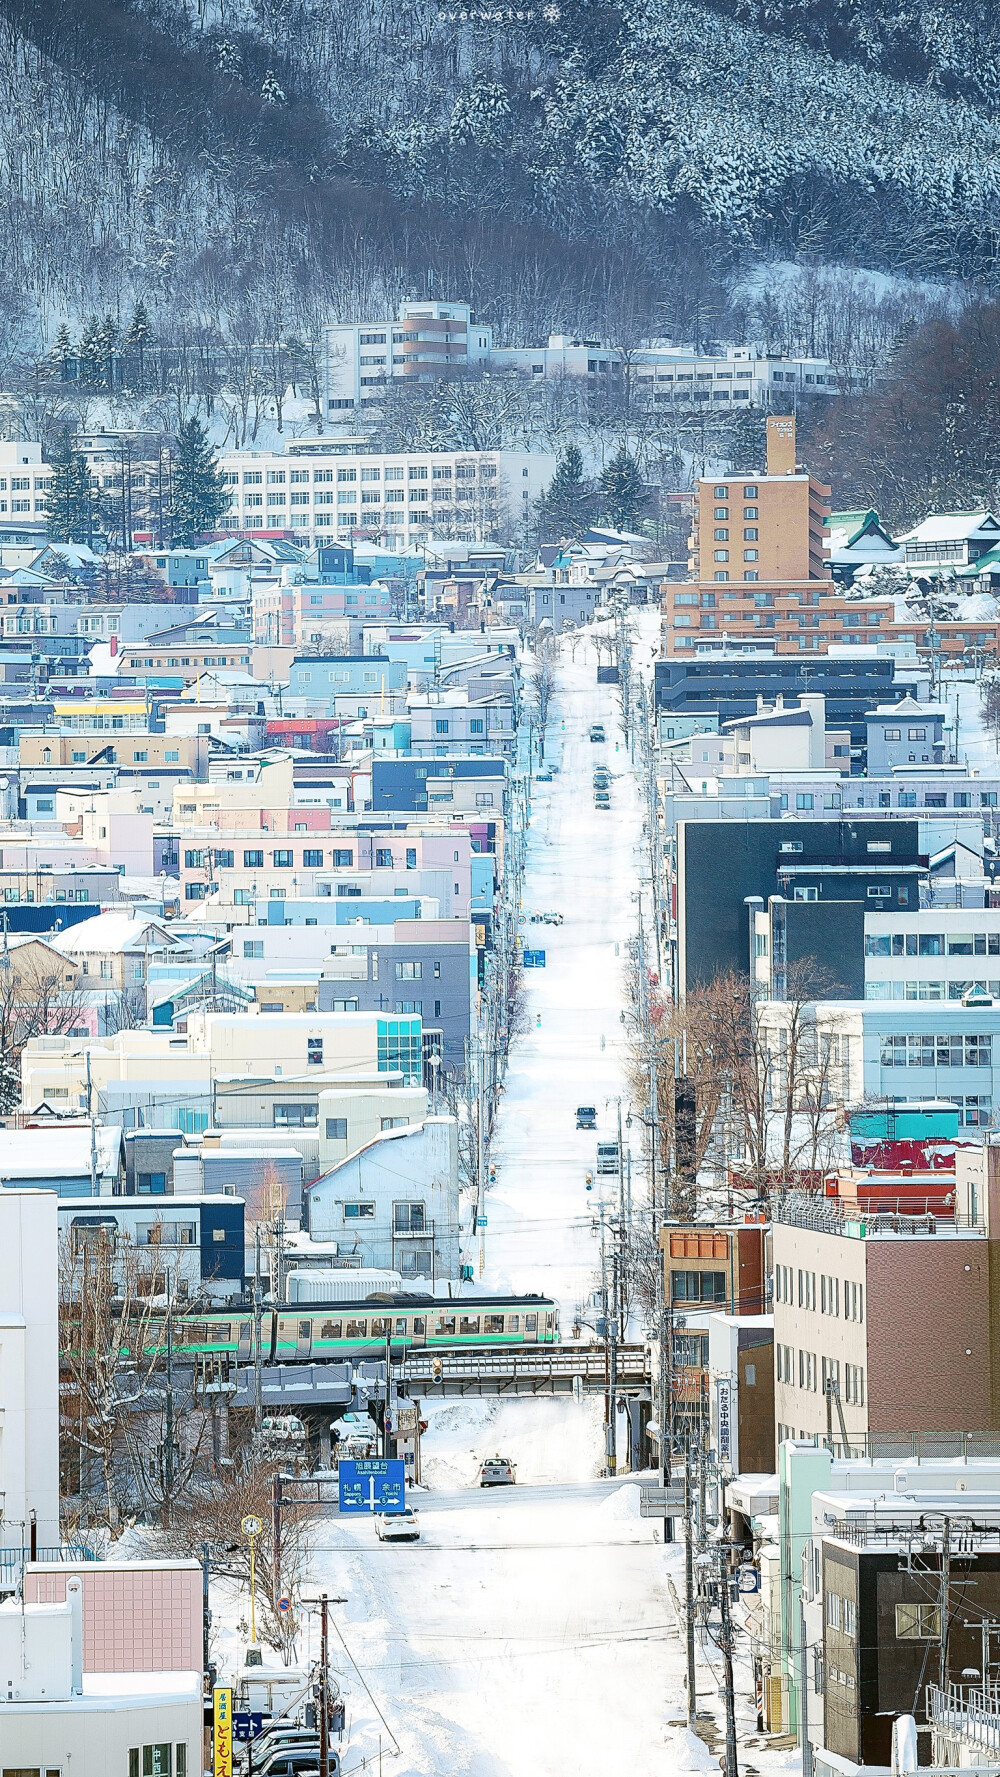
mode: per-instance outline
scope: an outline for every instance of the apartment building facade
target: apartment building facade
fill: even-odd
[[[491,327],[474,320],[468,303],[410,300],[400,303],[395,317],[372,321],[340,323],[322,329],[325,410],[333,418],[349,418],[356,409],[377,404],[385,385],[394,381],[435,380],[457,370],[485,364],[490,359],[493,337]]]
[[[336,542],[377,543],[392,550],[407,550],[437,532],[470,541],[486,541],[508,532],[517,533],[554,473],[556,457],[540,451],[380,451],[365,437],[292,440],[284,453],[244,451],[221,453],[218,470],[232,502],[219,527],[247,534],[289,536],[306,548]]]
[[[773,1215],[772,1245],[776,1438],[827,1438],[831,1409],[834,1443],[843,1444],[835,1398],[839,1400],[849,1441],[863,1447],[868,1433],[957,1431],[993,1425],[989,1242],[985,1227],[899,1216],[860,1216],[835,1203],[788,1199]],[[931,1301],[943,1312],[927,1312]]]

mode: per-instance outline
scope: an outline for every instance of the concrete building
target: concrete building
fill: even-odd
[[[301,545],[377,542],[390,551],[403,551],[445,531],[462,541],[484,541],[519,530],[554,473],[556,457],[540,451],[382,451],[366,437],[326,438],[291,441],[284,453],[233,451],[220,455],[219,472],[231,495],[231,507],[221,521],[222,527],[250,535],[286,534]]]
[[[866,716],[868,776],[875,777],[889,776],[898,766],[924,764],[942,765],[948,757],[947,709],[942,705],[922,704],[912,698],[906,697],[899,702],[874,709]]]
[[[459,1261],[458,1125],[451,1117],[429,1117],[421,1124],[384,1133],[317,1180],[308,1190],[308,1228],[314,1239],[338,1241],[341,1257],[348,1255],[364,1267],[397,1271],[407,1280],[457,1278]]]
[[[450,373],[489,362],[493,344],[492,328],[474,320],[468,303],[408,299],[400,304],[395,317],[372,321],[334,324],[323,329],[324,406],[330,417],[350,419],[358,408],[377,405],[388,382],[436,381]]]
[[[58,1243],[56,1199],[51,1191],[26,1188],[0,1190],[0,1403],[4,1417],[0,1437],[0,1549],[20,1551],[30,1546],[33,1527],[38,1547],[56,1548],[59,1544]],[[3,1740],[4,1757],[10,1748]]]
[[[850,1443],[863,1450],[868,1433],[952,1431],[993,1426],[996,1415],[990,1298],[991,1234],[986,1217],[976,1223],[892,1216],[864,1216],[835,1202],[792,1197],[774,1211],[772,1245],[777,1438],[826,1438],[829,1419],[828,1389],[838,1394]],[[928,1299],[947,1305],[947,1314],[927,1314]],[[833,1411],[833,1438],[842,1445],[839,1415]]]

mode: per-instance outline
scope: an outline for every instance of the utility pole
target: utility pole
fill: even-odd
[[[697,1710],[695,1635],[694,1608],[694,1567],[691,1459],[690,1444],[685,1451],[684,1504],[685,1549],[686,1654],[687,1660],[687,1722],[689,1729],[694,1729]]]
[[[321,1596],[321,1653],[320,1692],[319,1765],[319,1777],[330,1777],[329,1748],[328,1658],[328,1595],[324,1592]]]
[[[162,1516],[164,1527],[169,1526],[174,1479],[174,1402],[172,1362],[173,1358],[173,1338],[172,1319],[173,1297],[172,1293],[168,1296],[167,1317],[166,1378],[164,1427],[165,1441],[163,1472],[163,1501]]]
[[[477,1071],[478,1093],[477,1118],[477,1204],[476,1217],[478,1240],[478,1272],[481,1280],[485,1270],[485,1177],[486,1159],[485,1120],[484,1059],[481,1021],[477,1040]]]
[[[95,1119],[93,1109],[93,1098],[91,1068],[91,1055],[89,1045],[86,1052],[86,1080],[87,1110],[90,1126],[90,1176],[91,1196],[95,1198],[98,1194],[98,1166]]]
[[[799,1605],[800,1654],[800,1721],[803,1777],[813,1777],[813,1759],[812,1746],[809,1734],[807,1641],[804,1601],[800,1588]]]
[[[609,1346],[609,1437],[608,1441],[609,1473],[613,1476],[617,1471],[617,1406],[616,1402],[617,1384],[617,1355],[618,1333],[617,1308],[619,1269],[619,1257],[617,1252],[612,1252],[612,1312],[608,1325],[610,1335]]]
[[[733,1667],[733,1633],[730,1612],[728,1557],[728,1545],[724,1544],[719,1548],[719,1592],[721,1627],[720,1641],[724,1664],[724,1685],[726,1716],[726,1742],[725,1765],[726,1777],[739,1777],[735,1715],[735,1697]]]
[[[259,1460],[261,1452],[263,1407],[262,1388],[262,1307],[260,1273],[261,1246],[259,1224],[255,1232],[255,1264],[253,1306],[254,1336],[254,1443],[255,1453]]]
[[[946,1514],[943,1519],[941,1565],[939,1665],[938,1687],[943,1692],[947,1689],[948,1677],[951,1556],[950,1539],[950,1517]],[[985,1684],[986,1673],[982,1677]]]

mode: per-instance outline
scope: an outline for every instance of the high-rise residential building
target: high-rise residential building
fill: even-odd
[[[828,560],[829,489],[796,461],[795,417],[772,414],[767,417],[767,467],[764,473],[703,478],[698,485],[689,559],[690,580],[664,587],[664,645],[669,655],[715,642],[751,638],[773,642],[779,652],[825,651],[831,643],[872,642],[895,615],[891,598],[860,603],[832,581]]]

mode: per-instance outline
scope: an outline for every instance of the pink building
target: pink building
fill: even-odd
[[[83,1585],[83,1673],[200,1672],[203,1664],[202,1571],[197,1560],[131,1562],[32,1563],[25,1568],[24,1603],[63,1603],[67,1596],[67,1581],[76,1576]]]

